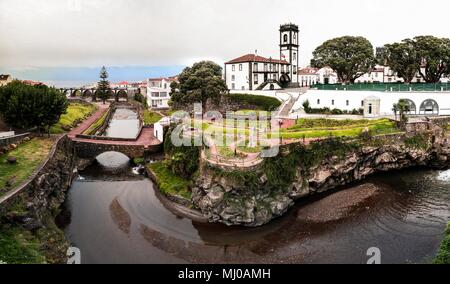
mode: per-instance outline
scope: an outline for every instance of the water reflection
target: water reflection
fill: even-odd
[[[445,172],[411,171],[372,177],[370,182],[383,187],[383,191],[353,208],[357,213],[333,222],[315,223],[297,219],[297,213],[320,196],[311,197],[301,202],[284,217],[278,219],[263,227],[254,228],[227,227],[216,224],[200,224],[176,216],[167,210],[154,191],[152,181],[132,174],[130,167],[125,171],[130,179],[104,179],[105,175],[96,176],[90,168],[81,174],[87,179],[74,182],[67,201],[72,214],[72,221],[66,229],[66,235],[73,244],[81,249],[83,263],[232,263],[240,262],[249,263],[366,263],[366,249],[373,246],[381,248],[383,263],[427,262],[433,257],[439,245],[449,212],[449,185],[438,177]]]
[[[114,113],[108,127],[105,132],[104,136],[108,137],[119,138],[134,138],[138,135],[139,129],[139,121],[138,114],[134,110],[130,109],[126,109],[118,108]]]

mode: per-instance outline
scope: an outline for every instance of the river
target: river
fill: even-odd
[[[199,224],[185,218],[178,217],[164,207],[150,180],[134,173],[127,158],[119,153],[106,153],[98,157],[98,161],[80,173],[80,178],[74,182],[68,194],[65,207],[71,214],[71,220],[65,228],[66,236],[72,245],[81,249],[81,263],[278,263],[365,263],[367,248],[374,247],[381,249],[381,263],[424,263],[431,261],[438,249],[449,214],[450,189],[450,171],[412,170],[373,176],[367,181],[378,185],[381,192],[355,208],[348,217],[330,222],[317,224],[299,219],[299,212],[306,206],[333,193],[307,198],[299,202],[284,216],[263,227],[255,228],[227,227],[220,224]]]

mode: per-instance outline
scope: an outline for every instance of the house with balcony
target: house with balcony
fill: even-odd
[[[171,89],[169,85],[173,82],[177,82],[177,77],[165,77],[161,78],[151,78],[147,79],[147,89],[146,93],[147,99],[147,103],[150,108],[157,109],[164,109],[169,108],[168,101],[169,103]]]

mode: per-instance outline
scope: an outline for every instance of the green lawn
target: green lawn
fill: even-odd
[[[190,200],[191,198],[191,192],[189,191],[188,182],[184,179],[175,174],[168,168],[164,162],[156,162],[158,163],[147,164],[148,168],[155,174],[157,180],[157,184],[161,192],[171,195],[176,195],[181,196]]]
[[[144,116],[144,123],[147,125],[153,124],[161,120],[162,116],[157,113],[151,111],[146,109],[143,114]]]
[[[450,221],[447,226],[446,232],[446,236],[444,240],[442,241],[440,249],[438,254],[434,261],[435,264],[450,264]]]
[[[78,123],[89,117],[92,113],[96,111],[97,107],[94,105],[90,104],[74,103],[70,103],[65,114],[62,115],[58,123],[50,128],[50,132],[54,134],[58,134],[66,132],[64,129],[65,128],[75,127]]]
[[[11,264],[41,264],[46,262],[46,258],[42,252],[39,240],[29,231],[17,226],[0,225],[0,262]]]
[[[28,178],[42,163],[48,155],[55,140],[48,138],[34,138],[27,142],[20,144],[18,148],[6,154],[0,155],[0,195],[4,194],[8,190],[18,185]],[[6,160],[8,156],[13,156],[17,158],[17,163],[13,164],[8,164]],[[9,180],[10,188],[6,188],[6,185]]]
[[[318,138],[331,136],[336,137],[355,137],[362,133],[365,129],[369,129],[373,135],[387,134],[399,132],[394,122],[387,119],[369,120],[343,120],[321,119],[299,119],[295,125],[287,129],[281,129],[281,136],[284,138],[290,138],[297,139],[305,137],[306,138]]]

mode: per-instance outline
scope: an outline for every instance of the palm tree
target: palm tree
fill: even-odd
[[[400,99],[397,105],[398,107],[399,112],[400,116],[400,120],[401,122],[406,124],[406,123],[408,119],[406,115],[409,111],[410,113],[410,106],[407,100],[403,99]]]
[[[399,107],[397,103],[394,103],[393,106],[392,111],[393,111],[395,116],[395,120],[397,120],[397,112],[399,111]]]

